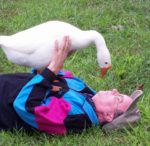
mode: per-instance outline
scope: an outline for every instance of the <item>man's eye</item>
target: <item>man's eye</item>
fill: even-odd
[[[118,98],[123,98],[124,96],[120,94],[119,93]]]

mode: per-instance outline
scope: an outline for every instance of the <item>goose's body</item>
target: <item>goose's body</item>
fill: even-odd
[[[105,63],[103,62],[107,62],[107,66],[111,65],[110,54],[106,46],[105,41],[101,34],[95,31],[83,31],[76,27],[70,24],[64,22],[58,21],[51,21],[44,23],[23,31],[17,33],[13,35],[7,36],[0,36],[0,47],[2,48],[6,55],[8,59],[14,63],[26,66],[32,67],[36,69],[40,69],[45,67],[50,63],[52,55],[53,55],[54,45],[55,40],[58,40],[59,44],[61,45],[63,41],[64,36],[68,36],[71,40],[72,46],[71,45],[71,50],[75,50],[83,48],[85,48],[92,43],[96,43],[97,50],[98,62],[101,68],[105,67]]]

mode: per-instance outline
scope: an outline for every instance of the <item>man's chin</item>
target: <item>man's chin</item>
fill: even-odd
[[[103,121],[105,122],[100,122],[100,126],[103,126],[109,122]]]

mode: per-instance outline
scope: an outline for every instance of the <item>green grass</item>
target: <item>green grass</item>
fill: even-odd
[[[100,127],[94,127],[81,134],[74,134],[61,137],[54,137],[41,133],[35,132],[31,133],[27,133],[23,131],[5,132],[0,132],[0,145],[5,146],[50,146],[48,145],[57,146],[80,146],[84,145],[88,146],[117,146],[115,145],[124,146],[130,145],[135,146],[150,146],[150,14],[150,0],[72,0],[0,0],[0,35],[5,34],[12,34],[14,33],[49,20],[62,20],[73,24],[83,29],[94,29],[102,33],[106,40],[107,44],[112,56],[112,61],[113,67],[104,79],[99,78],[99,72],[97,71],[98,65],[96,59],[96,50],[94,46],[92,46],[71,56],[66,62],[64,68],[73,71],[74,74],[79,77],[96,90],[105,90],[115,88],[119,89],[122,92],[129,94],[139,85],[144,84],[144,92],[142,99],[139,103],[139,107],[141,112],[141,119],[136,127],[130,129],[125,129],[121,131],[116,131],[111,134],[106,135],[101,131]],[[21,67],[13,64],[7,60],[1,49],[0,52],[0,73],[13,72],[26,72],[31,70],[29,68]],[[119,25],[121,25],[122,29],[117,29]]]

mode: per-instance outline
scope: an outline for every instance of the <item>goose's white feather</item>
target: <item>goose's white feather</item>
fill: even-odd
[[[37,69],[46,67],[49,63],[53,54],[54,44],[55,40],[58,40],[59,44],[62,45],[64,36],[69,36],[71,40],[72,43],[71,50],[75,50],[83,48],[85,48],[92,43],[95,43],[97,48],[98,56],[98,60],[99,64],[101,67],[105,67],[104,61],[109,63],[107,64],[111,64],[110,55],[110,54],[106,46],[105,41],[101,34],[95,31],[84,31],[70,24],[64,22],[58,21],[50,21],[45,23],[44,23],[23,31],[17,33],[13,35],[7,36],[0,36],[0,45],[3,50],[7,56],[7,58],[13,62],[14,63],[31,67]]]

